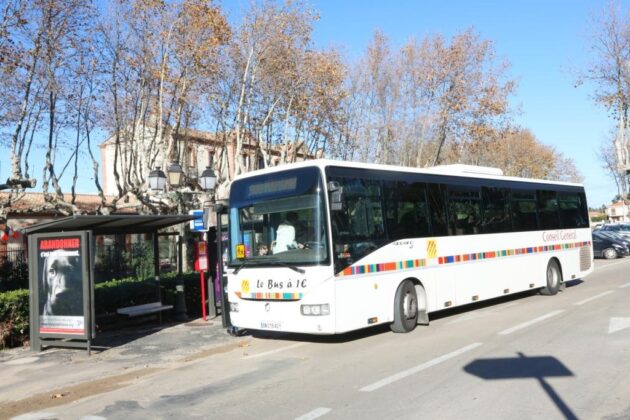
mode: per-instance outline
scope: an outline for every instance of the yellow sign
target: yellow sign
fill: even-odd
[[[241,292],[244,293],[249,293],[250,289],[249,282],[249,280],[242,280],[241,285]]]
[[[244,259],[246,255],[245,254],[245,245],[243,244],[239,244],[237,245],[236,246],[236,258],[239,259]]]
[[[437,244],[436,240],[427,240],[427,258],[437,258]]]

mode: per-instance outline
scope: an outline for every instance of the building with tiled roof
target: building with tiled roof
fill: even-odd
[[[167,135],[173,135],[176,140],[176,146],[180,153],[181,159],[180,163],[189,178],[195,179],[208,165],[216,169],[216,163],[224,148],[229,162],[230,177],[234,175],[236,146],[236,137],[235,132],[213,133],[187,128],[176,134],[167,127]],[[118,194],[114,174],[114,159],[120,161],[126,159],[125,135],[120,137],[119,155],[116,157],[116,136],[112,135],[99,145],[101,161],[101,177],[104,194],[114,195]],[[242,152],[246,167],[252,169],[262,167],[260,149],[263,148],[270,158],[271,165],[276,166],[280,160],[281,147],[277,145],[258,144],[257,140],[252,136],[246,133],[243,137]],[[150,170],[158,166],[165,170],[169,164],[164,155],[166,146],[164,142],[152,135],[153,131],[148,131],[143,134],[135,134],[141,141],[150,142],[154,145],[148,149],[155,150],[157,154],[149,157],[142,155],[131,158],[136,160],[135,166],[142,169],[142,178],[147,179]],[[291,146],[296,148],[296,157],[299,162],[307,157],[314,158],[307,154],[303,142]],[[118,163],[118,173],[122,173],[123,164]],[[151,159],[151,163],[147,163],[147,159]]]
[[[625,222],[630,221],[630,202],[625,200],[621,200],[612,203],[607,206],[606,211],[609,221],[614,222]]]
[[[4,241],[0,236],[0,257],[10,251],[25,248],[26,240],[21,232],[25,228],[44,221],[66,216],[67,215],[46,204],[42,193],[26,192],[11,196],[9,192],[0,192],[0,203],[5,203],[11,197],[10,205],[5,219],[0,219],[0,232],[8,232],[8,236]],[[75,205],[79,213],[86,214],[96,214],[101,206],[101,197],[96,194],[76,194]],[[116,212],[133,214],[137,212],[133,205],[119,210]],[[65,200],[70,201],[72,196],[66,193]],[[110,203],[113,197],[106,196],[106,201]]]

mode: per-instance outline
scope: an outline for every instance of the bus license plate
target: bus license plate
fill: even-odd
[[[277,321],[261,321],[260,325],[261,327],[261,329],[272,329],[276,330],[281,328],[281,322]]]

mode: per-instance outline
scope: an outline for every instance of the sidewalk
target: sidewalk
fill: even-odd
[[[28,348],[13,349],[0,352],[0,418],[7,418],[27,412],[35,411],[108,390],[133,377],[143,376],[181,362],[187,362],[219,352],[230,351],[249,339],[230,337],[222,326],[221,317],[206,321],[200,319],[180,324],[148,324],[100,333],[95,341],[95,346],[105,345],[111,348],[93,350],[90,357],[85,350],[52,348],[39,353],[30,352]],[[60,399],[59,403],[50,400]]]

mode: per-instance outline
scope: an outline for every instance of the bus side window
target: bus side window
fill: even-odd
[[[446,211],[445,196],[445,186],[442,184],[427,184],[427,193],[430,217],[430,228],[432,236],[443,236],[447,235]]]
[[[449,227],[449,235],[455,235],[475,234],[481,232],[481,206],[480,193],[478,188],[466,187],[451,187],[449,191],[448,208],[450,220]]]
[[[512,210],[513,230],[517,232],[522,231],[531,231],[538,230],[538,224],[536,202],[536,196],[534,191],[516,190],[512,190],[511,204]]]
[[[558,204],[562,228],[582,228],[588,226],[588,216],[584,214],[584,209],[586,208],[586,204],[584,195],[579,193],[570,193],[562,192],[558,194]]]
[[[578,193],[579,199],[579,205],[578,224],[577,228],[589,227],[590,223],[588,213],[588,207],[586,199],[586,196],[584,192]]]
[[[511,215],[509,204],[509,190],[504,188],[482,187],[483,219],[483,233],[496,233],[509,232],[512,226]]]
[[[540,224],[539,229],[556,229],[560,227],[558,209],[558,203],[557,196],[555,191],[537,190],[537,199],[539,219]]]
[[[402,205],[407,207],[408,211],[403,212],[399,219],[399,223],[411,230],[413,237],[425,237],[430,235],[429,224],[429,207],[426,195],[426,186],[424,183],[416,182],[411,184],[404,190],[405,200]]]

